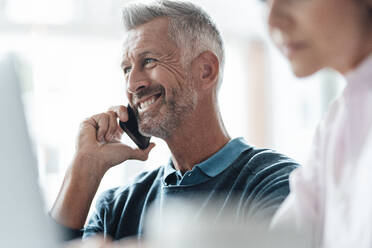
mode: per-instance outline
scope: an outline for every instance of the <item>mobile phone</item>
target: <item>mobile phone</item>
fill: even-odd
[[[129,104],[128,104],[127,108],[128,116],[128,121],[126,122],[119,121],[120,126],[141,150],[145,149],[149,146],[150,140],[151,137],[148,137],[141,134],[138,129],[138,122],[133,110]]]

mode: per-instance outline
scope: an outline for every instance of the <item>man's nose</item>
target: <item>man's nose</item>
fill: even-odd
[[[134,67],[131,71],[128,78],[127,85],[127,89],[128,93],[134,94],[137,93],[144,88],[148,87],[150,83],[150,81],[146,74],[142,71]]]
[[[288,2],[291,0],[268,0],[267,5],[268,24],[271,30],[272,29],[288,29],[291,24],[291,18],[289,15],[290,9],[289,11],[290,6],[288,6]]]

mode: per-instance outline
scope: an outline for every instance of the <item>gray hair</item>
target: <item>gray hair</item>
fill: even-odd
[[[177,45],[181,50],[181,55],[182,63],[185,65],[189,63],[201,53],[208,50],[213,52],[218,57],[220,69],[217,89],[219,89],[222,82],[224,63],[224,50],[222,38],[216,26],[209,15],[199,7],[189,2],[179,1],[159,0],[154,2],[146,4],[144,3],[137,3],[126,6],[123,10],[123,22],[125,30],[131,30],[142,24],[149,22],[159,17],[165,17],[169,18],[169,36]]]

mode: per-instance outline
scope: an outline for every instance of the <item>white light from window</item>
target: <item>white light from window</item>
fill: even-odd
[[[9,20],[17,23],[38,24],[50,24],[59,25],[64,24],[69,22],[73,19],[74,13],[74,4],[73,0],[31,0],[13,0],[7,2],[6,9],[5,8],[6,14]]]

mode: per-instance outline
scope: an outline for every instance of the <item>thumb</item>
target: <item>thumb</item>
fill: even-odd
[[[144,161],[148,159],[148,156],[151,150],[155,147],[155,143],[150,143],[148,147],[147,148],[143,150],[138,148],[134,149],[133,148],[133,153],[131,153],[131,156],[127,159],[135,159]]]
[[[138,148],[133,148],[126,145],[122,143],[110,143],[112,144],[107,144],[104,148],[105,161],[109,161],[107,162],[112,166],[119,164],[129,159],[135,159],[144,161],[148,159],[148,155],[149,153],[155,145],[154,143],[151,143],[147,149],[143,150],[142,150]]]

